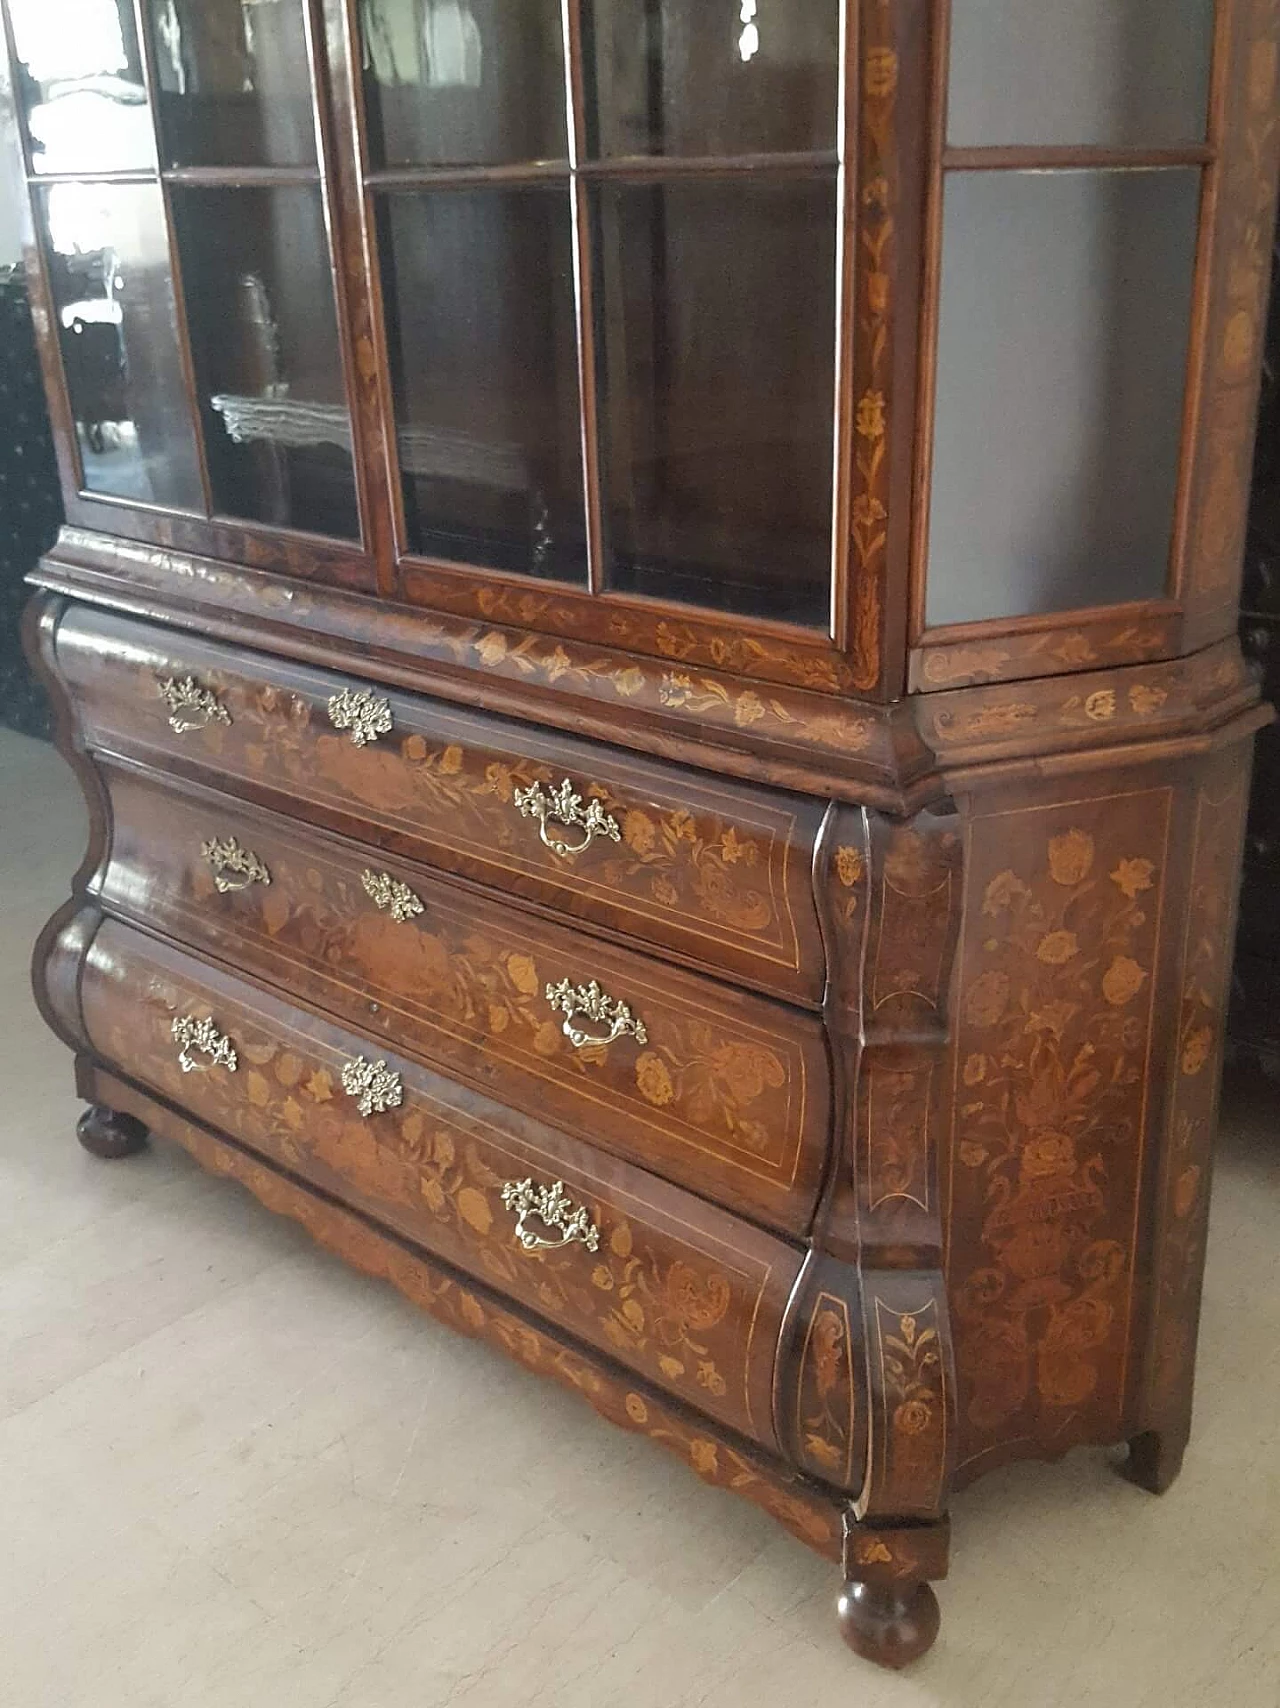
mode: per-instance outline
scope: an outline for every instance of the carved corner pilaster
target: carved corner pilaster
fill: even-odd
[[[77,1052],[87,1048],[79,1004],[79,971],[102,917],[91,899],[92,883],[105,864],[110,844],[110,810],[105,787],[81,740],[75,718],[71,693],[60,672],[56,652],[57,631],[68,601],[58,596],[38,592],[28,603],[22,620],[22,637],[27,659],[50,700],[54,717],[55,745],[79,780],[89,814],[89,837],[85,854],[72,882],[72,895],[48,921],[37,939],[31,962],[32,989],[38,1009],[51,1029]]]
[[[930,1522],[945,1513],[953,1458],[954,1375],[943,1264],[938,1135],[946,1113],[941,1084],[948,1039],[948,996],[961,902],[961,839],[953,817],[928,813],[901,825],[856,808],[832,807],[824,827],[815,870],[829,969],[825,1014],[834,1066],[836,1118],[830,1172],[813,1235],[813,1250],[792,1308],[782,1367],[790,1383],[779,1423],[798,1463],[851,1493],[857,1521]]]

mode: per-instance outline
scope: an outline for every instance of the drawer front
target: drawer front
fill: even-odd
[[[532,900],[793,1000],[820,1004],[826,970],[809,874],[824,803],[715,778],[419,697],[372,690],[375,703],[352,700],[362,685],[324,672],[87,609],[76,609],[61,623],[56,648],[91,742],[128,752],[157,751],[269,804],[281,794],[318,823]]]
[[[729,1426],[776,1452],[770,1391],[782,1315],[802,1261],[800,1251],[665,1184],[458,1086],[164,945],[109,920],[99,932],[84,970],[83,1008],[88,1034],[103,1058],[195,1116],[493,1286]],[[358,1094],[344,1090],[344,1069],[375,1056],[385,1070],[363,1115]]]
[[[829,1071],[823,1031],[817,1017],[530,916],[493,896],[204,789],[103,762],[113,805],[113,845],[100,895],[109,910],[228,961],[418,1058],[730,1207],[798,1235],[809,1225],[823,1172],[830,1110]],[[561,1004],[595,984],[605,1001],[596,1015],[548,1000],[548,987],[561,989]],[[604,1006],[625,1004],[626,1017]]]

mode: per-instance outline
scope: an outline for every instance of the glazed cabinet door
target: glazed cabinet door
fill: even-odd
[[[144,0],[5,0],[7,39],[22,152],[31,191],[33,295],[46,329],[47,374],[59,436],[69,519],[100,530],[361,586],[374,584],[364,546],[341,306],[345,286],[335,262],[327,109],[316,93],[323,69],[310,0]]]
[[[1129,663],[1190,651],[1233,631],[1279,126],[1274,5],[1196,0],[949,0],[937,6],[915,536],[915,685],[925,689]]]
[[[842,1],[553,0],[364,0],[351,8],[365,214],[379,260],[378,299],[395,449],[393,493],[401,591],[412,602],[834,690],[853,685],[847,642],[849,386],[849,279],[841,244],[852,132],[845,97],[857,50]]]

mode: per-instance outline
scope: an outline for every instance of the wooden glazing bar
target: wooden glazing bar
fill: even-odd
[[[934,0],[931,37],[933,43],[930,68],[928,171],[919,325],[919,368],[910,567],[908,644],[914,646],[925,627],[929,542],[929,505],[932,475],[933,429],[936,386],[943,216],[943,163],[946,147],[951,0]]]
[[[360,254],[356,263],[365,283],[352,305],[364,315],[356,333],[361,382],[373,396],[369,408],[377,420],[381,454],[379,464],[387,507],[386,544],[377,543],[379,588],[393,596],[400,591],[399,563],[407,550],[407,528],[395,425],[396,419],[378,241],[378,219],[374,179],[385,175],[370,173],[367,121],[361,65],[361,39],[357,0],[324,0],[329,61],[344,98],[337,103],[342,130],[339,193],[359,233]],[[384,549],[390,562],[381,561]]]
[[[575,177],[570,187],[576,335],[579,377],[581,451],[586,529],[588,588],[593,595],[604,587],[604,555],[597,403],[596,340],[590,206],[587,188],[580,177],[585,138],[585,92],[583,64],[581,0],[562,0],[562,21],[565,64],[566,121],[569,161]]]
[[[488,166],[480,165],[384,168],[366,174],[365,183],[369,188],[382,191],[454,188],[464,189],[492,185],[512,185],[564,182],[571,176],[568,162],[537,161]]]
[[[180,362],[188,413],[194,438],[201,487],[206,517],[213,514],[212,488],[182,280],[180,259],[175,233],[171,194],[162,172],[160,187]],[[132,0],[156,168],[158,173],[163,160],[153,47],[144,0]]]
[[[837,277],[833,461],[830,637],[844,651],[850,646],[850,554],[855,322],[857,310],[856,269],[858,177],[857,162],[858,116],[858,27],[857,0],[845,0],[840,14],[840,59],[837,117]]]
[[[694,157],[627,156],[601,160],[578,157],[567,161],[529,161],[499,165],[413,166],[380,169],[367,174],[366,184],[380,190],[461,187],[565,181],[570,175],[590,180],[624,179],[630,182],[651,182],[694,177],[793,176],[837,172],[841,161],[840,151],[815,151],[811,152]]]
[[[1211,162],[1214,152],[1210,143],[1171,147],[1049,146],[1026,145],[979,147],[943,147],[942,166],[944,171],[1158,170],[1180,167],[1199,167]]]
[[[228,188],[263,188],[318,185],[323,183],[324,175],[321,166],[210,166],[202,165],[165,168],[161,174],[165,184],[189,187]]]
[[[381,448],[383,428],[375,390],[363,380],[359,349],[363,333],[364,257],[359,240],[348,228],[359,219],[359,191],[354,179],[344,180],[344,167],[348,170],[348,102],[332,99],[328,63],[322,49],[327,29],[323,0],[305,0],[304,19],[310,76],[314,94],[316,151],[321,173],[321,194],[342,369],[352,427],[353,465],[362,547],[373,556],[381,596],[394,594],[394,569],[381,460],[372,453]]]
[[[575,170],[582,176],[595,179],[622,178],[629,180],[651,180],[697,176],[788,175],[835,171],[841,163],[842,150],[743,154],[734,156],[702,156],[672,157],[647,155],[625,156],[575,162]]]
[[[89,171],[67,172],[28,172],[27,179],[31,186],[70,184],[115,185],[134,185],[154,183],[157,179],[157,172],[149,168],[135,168],[97,172]]]

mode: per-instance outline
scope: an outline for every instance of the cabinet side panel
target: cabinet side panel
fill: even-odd
[[[966,888],[952,1076],[948,1281],[958,1366],[961,1481],[1008,1456],[1057,1454],[1078,1441],[1118,1439],[1123,1435],[1135,1281],[1142,1268],[1137,1238],[1151,1087],[1168,1017],[1158,1000],[1160,948],[1177,903],[1175,789],[1166,772],[1031,792],[1001,792],[971,803],[967,829]]]
[[[1208,1222],[1210,1185],[1242,847],[1250,775],[1247,748],[1216,755],[1203,766],[1191,809],[1191,868],[1187,903],[1177,917],[1179,992],[1174,1043],[1168,1066],[1169,1102],[1152,1211],[1154,1249],[1138,1425],[1163,1437],[1168,1460],[1176,1463],[1189,1433],[1194,1369]]]

